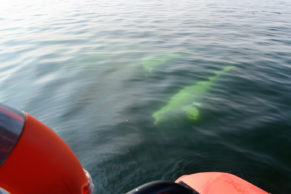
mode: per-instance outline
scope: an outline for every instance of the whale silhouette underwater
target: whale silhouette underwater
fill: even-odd
[[[200,81],[193,85],[187,86],[182,89],[176,94],[172,97],[170,99],[166,105],[157,111],[152,114],[152,116],[154,119],[154,124],[157,124],[167,119],[167,117],[174,113],[179,112],[184,112],[189,119],[193,121],[197,121],[199,117],[199,108],[202,105],[198,102],[202,95],[207,92],[216,81],[222,74],[231,70],[235,68],[234,66],[225,66],[222,70],[218,72],[213,76],[209,77],[210,78],[206,81]]]
[[[169,63],[173,61],[178,60],[183,57],[194,54],[190,51],[185,50],[183,51],[177,52],[165,54],[156,55],[147,57],[143,59],[141,64],[142,64],[144,70],[148,73],[152,73],[153,70],[158,67],[165,64]]]

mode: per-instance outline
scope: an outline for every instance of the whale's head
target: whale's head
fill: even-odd
[[[164,117],[165,112],[161,111],[157,111],[159,112],[155,112],[152,116],[154,119],[154,124],[157,125]]]
[[[192,105],[191,106],[187,106],[183,107],[184,112],[185,111],[187,118],[193,121],[197,121],[199,117],[199,112],[198,108]]]

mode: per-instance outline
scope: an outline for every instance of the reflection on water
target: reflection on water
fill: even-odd
[[[221,171],[233,173],[251,182],[272,193],[285,193],[291,189],[288,184],[291,179],[290,140],[291,78],[291,45],[290,2],[286,0],[278,1],[234,1],[218,0],[194,1],[183,0],[178,3],[172,0],[156,1],[104,1],[76,1],[72,0],[58,1],[21,1],[13,0],[8,3],[2,3],[0,9],[0,92],[0,101],[14,107],[27,111],[54,129],[72,148],[86,169],[90,171],[93,177],[97,193],[108,193],[125,192],[145,182],[157,179],[175,180],[179,175],[205,171]],[[206,80],[224,67],[231,65],[237,67],[220,77],[202,97],[203,105],[199,110],[200,123],[194,123],[175,115],[170,121],[155,126],[152,114],[162,108],[177,93],[186,86]]]

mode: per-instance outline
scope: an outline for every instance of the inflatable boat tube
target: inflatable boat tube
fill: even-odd
[[[246,193],[253,194],[267,194],[267,192],[248,182],[234,175],[228,173],[216,172],[204,172],[202,173],[198,173],[189,175],[185,175],[177,179],[175,182],[186,186],[189,187],[198,193],[205,194],[248,194]]]
[[[67,144],[52,130],[32,116],[26,113],[20,112],[12,108],[0,104],[0,187],[13,194],[67,194],[71,193],[78,194],[87,194],[92,193],[93,186],[90,177],[86,171],[84,171],[79,161]]]
[[[248,182],[234,175],[228,173],[218,172],[202,172],[204,173],[199,173],[188,175],[184,175],[179,178],[174,182],[162,181],[156,181],[148,183],[138,187],[126,194],[267,194],[267,192]]]

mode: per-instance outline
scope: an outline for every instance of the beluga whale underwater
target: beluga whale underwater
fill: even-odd
[[[202,105],[198,102],[200,98],[201,100],[202,95],[207,92],[216,81],[222,74],[231,70],[235,68],[234,66],[225,66],[222,70],[218,72],[213,76],[209,77],[207,81],[200,81],[193,85],[187,86],[182,89],[176,94],[172,97],[170,99],[168,103],[163,107],[157,111],[152,114],[152,116],[154,119],[154,123],[155,125],[165,120],[172,113],[180,112],[184,112],[188,119],[192,120],[193,121],[197,121],[199,117],[199,110],[198,108]]]
[[[153,70],[158,67],[167,63],[169,63],[173,61],[177,60],[185,56],[193,54],[191,51],[180,51],[182,52],[177,52],[165,54],[161,54],[147,57],[143,59],[141,64],[142,64],[144,70],[148,73],[152,73]]]

